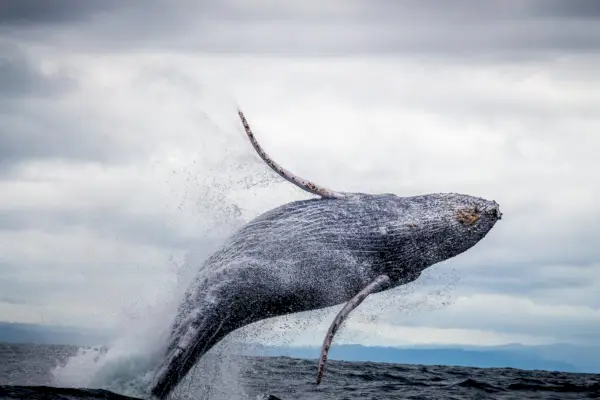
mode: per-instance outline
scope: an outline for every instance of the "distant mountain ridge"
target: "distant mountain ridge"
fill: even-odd
[[[525,346],[518,344],[498,346],[442,346],[438,345],[402,347],[391,347],[352,345],[334,345],[329,352],[329,358],[339,360],[407,364],[461,366],[491,368],[515,368],[529,370],[533,369],[568,372],[600,373],[600,346],[581,347],[564,344],[541,346]],[[110,335],[106,332],[66,327],[0,322],[0,342],[15,343],[58,344],[81,346],[100,346],[108,344]],[[250,355],[279,356],[308,359],[318,359],[320,350],[318,347],[285,347],[252,345],[246,353]]]

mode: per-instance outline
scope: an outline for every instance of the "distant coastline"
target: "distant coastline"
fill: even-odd
[[[581,347],[564,344],[540,346],[524,346],[519,344],[500,346],[426,346],[396,347],[352,345],[334,345],[329,354],[329,359],[349,361],[405,364],[458,366],[489,368],[516,368],[526,370],[541,370],[577,373],[600,373],[600,347]],[[83,347],[99,347],[107,345],[110,333],[68,327],[0,322],[0,342],[16,344],[20,343],[68,345]],[[251,345],[245,354],[275,357],[282,356],[305,359],[316,359],[319,354],[319,347],[287,347]]]

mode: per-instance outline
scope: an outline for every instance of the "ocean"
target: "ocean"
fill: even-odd
[[[241,357],[235,364],[241,372],[236,375],[236,382],[213,380],[211,384],[194,387],[190,385],[174,394],[173,399],[279,399],[283,400],[310,399],[477,399],[600,399],[600,375],[537,371],[527,371],[515,369],[453,367],[386,364],[382,363],[329,361],[323,382],[318,386],[314,385],[316,361],[279,357]],[[0,399],[111,399],[127,399],[112,392],[85,390],[78,391],[65,389],[53,390],[45,386],[56,386],[54,372],[58,365],[64,365],[82,349],[70,346],[13,344],[0,344]],[[143,393],[128,389],[119,394],[143,398]],[[236,395],[231,390],[231,386],[237,386]],[[96,389],[112,389],[108,386]]]

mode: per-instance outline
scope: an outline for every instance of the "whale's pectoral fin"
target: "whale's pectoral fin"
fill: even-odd
[[[330,326],[325,338],[322,346],[320,359],[319,359],[316,383],[318,385],[322,378],[324,371],[325,364],[327,360],[327,355],[332,343],[335,334],[350,313],[359,305],[371,294],[379,290],[388,286],[391,282],[390,278],[386,275],[381,275],[359,292],[350,300],[347,303],[337,315]]]
[[[252,145],[262,159],[269,167],[283,178],[300,188],[308,192],[322,197],[328,199],[344,199],[348,197],[346,193],[331,190],[304,179],[296,175],[282,167],[271,158],[262,148],[256,139],[244,115],[240,109],[238,113],[245,131]]]

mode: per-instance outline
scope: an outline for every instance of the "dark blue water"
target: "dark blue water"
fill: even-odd
[[[318,387],[314,385],[316,361],[285,358],[252,357],[244,359],[244,369],[237,383],[244,388],[244,399],[265,399],[270,395],[283,400],[300,399],[520,399],[600,399],[600,375],[536,371],[526,371],[515,369],[480,369],[476,368],[406,365],[330,361],[322,384]],[[52,389],[53,379],[52,370],[59,363],[64,363],[77,349],[65,346],[29,345],[0,345],[0,399],[129,399],[113,392],[94,390]],[[178,396],[178,398],[211,399],[210,394],[191,391]]]

